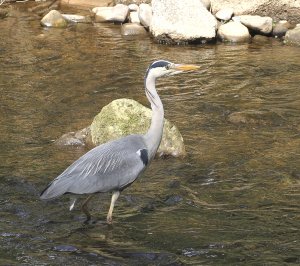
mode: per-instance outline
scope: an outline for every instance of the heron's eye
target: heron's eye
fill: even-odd
[[[166,65],[165,69],[166,67],[166,70],[168,70],[170,69],[170,65]]]

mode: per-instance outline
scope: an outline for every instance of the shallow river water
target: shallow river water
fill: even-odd
[[[120,36],[120,26],[107,24],[70,26],[66,29],[43,29],[37,20],[32,20],[24,12],[20,15],[0,20],[1,35],[0,44],[0,265],[300,265],[300,92],[300,48],[285,46],[276,39],[263,44],[186,46],[165,46],[156,44],[150,39],[130,39]],[[96,220],[95,224],[83,225],[84,217],[77,205],[74,211],[69,212],[69,197],[65,196],[50,202],[41,202],[38,195],[45,185],[87,150],[83,148],[54,146],[53,141],[65,133],[86,127],[103,106],[118,98],[132,98],[148,106],[143,87],[143,76],[148,65],[156,59],[165,59],[179,63],[201,64],[201,71],[158,80],[159,93],[164,104],[166,117],[179,127],[186,145],[187,157],[183,159],[168,158],[155,160],[143,176],[120,196],[114,211],[114,223],[111,227],[104,223],[111,196],[107,194],[96,196],[91,204],[92,212]]]

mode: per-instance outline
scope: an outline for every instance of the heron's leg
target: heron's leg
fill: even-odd
[[[107,222],[108,224],[112,224],[112,215],[115,203],[118,198],[120,194],[120,191],[114,191],[112,195],[111,202],[108,214],[107,215]]]
[[[84,212],[87,218],[86,221],[87,222],[91,219],[91,215],[88,209],[87,205],[91,199],[93,195],[89,195],[86,200],[85,200],[81,206],[82,213],[83,212]]]

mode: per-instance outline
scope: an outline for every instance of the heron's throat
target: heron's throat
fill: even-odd
[[[147,145],[150,151],[149,156],[150,154],[150,159],[154,157],[159,146],[162,138],[163,129],[164,121],[164,112],[163,105],[159,97],[155,88],[155,79],[151,79],[149,80],[147,79],[145,83],[146,87],[145,88],[145,92],[148,99],[151,104],[152,114],[151,124],[149,129],[145,136],[146,138]]]

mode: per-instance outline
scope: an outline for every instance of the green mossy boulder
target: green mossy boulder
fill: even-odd
[[[146,133],[150,125],[152,112],[150,109],[131,99],[118,99],[113,101],[102,109],[100,113],[95,117],[90,127],[90,137],[93,144],[98,145],[117,138],[131,134],[142,134]],[[158,156],[164,156],[171,155],[177,157],[186,155],[185,147],[183,141],[183,139],[177,127],[165,119],[165,121],[162,141],[158,151]]]

